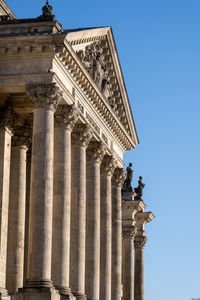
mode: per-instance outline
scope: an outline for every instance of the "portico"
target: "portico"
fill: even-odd
[[[61,24],[56,21],[51,5],[47,2],[42,11],[42,15],[33,19],[16,19],[14,15],[6,14],[0,18],[0,183],[0,299],[5,300],[48,300],[70,299],[91,300],[144,300],[137,295],[139,279],[137,274],[143,274],[143,248],[138,248],[138,242],[144,235],[143,225],[153,219],[153,215],[147,215],[144,211],[145,206],[141,199],[122,199],[122,188],[128,176],[124,169],[123,154],[138,145],[138,139],[115,46],[114,38],[110,27],[82,30],[63,30]],[[134,280],[133,241],[135,240],[135,278]]]

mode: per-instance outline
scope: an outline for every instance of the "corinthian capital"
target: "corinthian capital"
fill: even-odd
[[[110,155],[112,156],[106,155],[103,160],[102,165],[102,169],[105,174],[108,175],[112,176],[113,175],[115,170],[117,166],[117,160],[113,157],[115,156]]]
[[[91,142],[87,151],[87,157],[89,161],[94,161],[100,163],[101,163],[106,152],[106,147],[103,142],[102,142],[94,141],[96,142]]]
[[[136,231],[134,226],[129,226],[131,227],[127,227],[123,228],[122,235],[124,239],[133,239],[135,235]]]
[[[144,248],[145,245],[147,241],[147,237],[145,236],[135,236],[134,241],[134,245],[135,249],[140,249]]]
[[[123,185],[126,178],[126,173],[123,168],[116,168],[116,169],[113,175],[112,180],[112,184],[118,187],[122,188]]]
[[[91,128],[88,124],[76,124],[76,125],[73,132],[72,133],[72,143],[74,144],[81,145],[87,147],[93,135],[93,132]]]
[[[14,126],[15,126],[17,120],[17,116],[9,106],[8,108],[4,108],[0,110],[0,130],[6,129],[12,132],[14,130]]]
[[[12,146],[16,147],[20,146],[24,146],[29,147],[31,144],[32,130],[30,128],[24,127],[19,127],[19,126],[15,128],[14,135],[12,139]]]
[[[59,105],[55,114],[55,126],[57,127],[61,127],[65,126],[68,129],[72,130],[74,127],[78,119],[79,115],[78,111],[75,106],[76,105]]]
[[[62,93],[55,83],[50,83],[46,84],[40,83],[42,84],[27,84],[26,87],[26,91],[28,95],[29,95],[35,109],[48,109],[53,110],[55,111],[62,96]]]

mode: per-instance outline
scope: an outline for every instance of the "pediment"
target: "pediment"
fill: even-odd
[[[68,30],[66,38],[67,40],[79,58],[82,64],[101,93],[105,101],[108,103],[115,115],[119,120],[133,142],[133,146],[138,145],[138,139],[133,117],[126,89],[120,64],[117,52],[111,27],[105,27],[101,28],[70,30]]]

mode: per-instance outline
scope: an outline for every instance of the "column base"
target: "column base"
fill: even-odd
[[[56,290],[58,290],[61,297],[61,299],[64,299],[62,300],[66,299],[73,300],[75,299],[71,292],[71,289],[67,287],[59,286],[55,286]]]
[[[10,300],[10,296],[8,295],[8,291],[6,289],[2,288],[0,288],[0,300]]]
[[[74,292],[73,294],[76,300],[87,300],[87,296],[84,294],[78,292]]]
[[[61,296],[60,296],[58,291],[53,288],[52,289],[46,288],[37,288],[29,289],[28,291],[27,287],[25,290],[21,291],[19,291],[16,295],[16,300],[61,300]]]

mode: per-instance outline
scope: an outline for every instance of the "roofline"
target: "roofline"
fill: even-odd
[[[0,0],[0,5],[5,12],[6,15],[11,15],[14,19],[18,19],[17,18],[13,12],[4,0]]]

